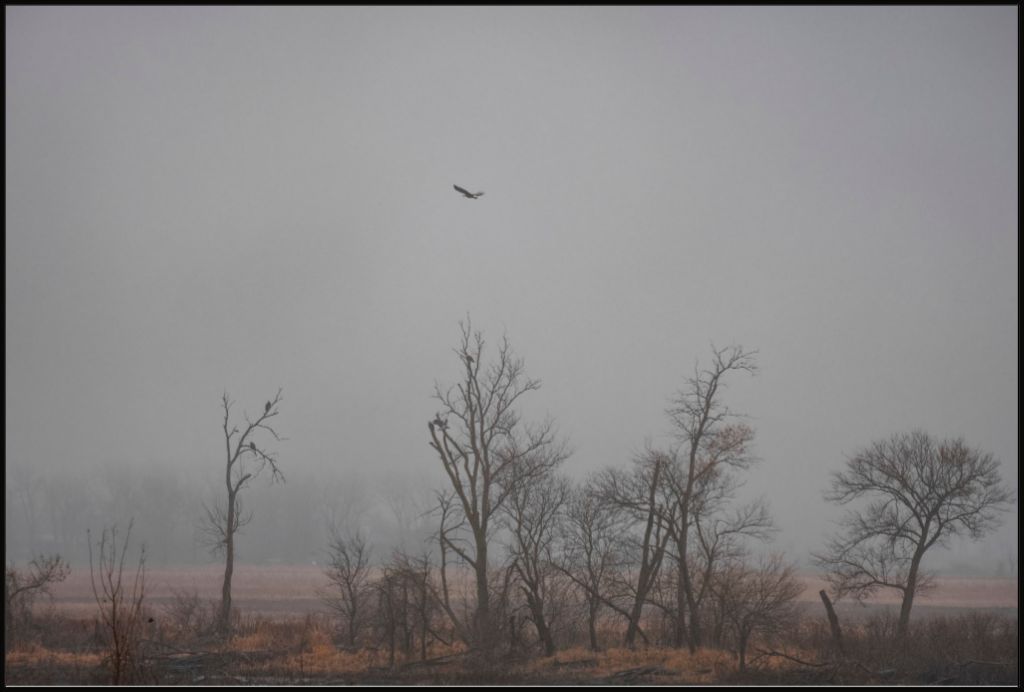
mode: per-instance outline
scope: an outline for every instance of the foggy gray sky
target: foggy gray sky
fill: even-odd
[[[821,499],[831,471],[870,441],[919,426],[937,437],[959,436],[1002,459],[1004,479],[1016,490],[1018,450],[1018,11],[1016,7],[457,7],[10,7],[6,16],[6,459],[44,468],[121,461],[210,470],[222,462],[219,398],[224,390],[251,413],[282,386],[280,458],[289,479],[332,466],[440,485],[439,465],[427,446],[433,382],[458,378],[458,322],[469,314],[493,345],[504,331],[544,388],[523,402],[527,420],[552,415],[576,452],[565,466],[577,478],[668,438],[667,401],[713,343],[759,349],[760,375],[730,381],[726,402],[751,416],[760,462],[746,490],[766,495],[782,531],[777,543],[798,558],[817,548],[839,512]],[[999,533],[964,552],[1017,544],[1016,507]],[[474,202],[454,192],[453,183],[487,194]]]

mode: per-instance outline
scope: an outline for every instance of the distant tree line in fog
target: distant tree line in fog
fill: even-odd
[[[192,565],[223,562],[208,551],[200,520],[204,515],[203,503],[215,501],[218,477],[213,468],[205,476],[162,465],[137,465],[122,463],[41,470],[9,460],[5,493],[5,523],[6,553],[8,562],[26,562],[40,554],[58,553],[73,564],[88,564],[86,529],[134,521],[133,535],[147,546],[149,566]],[[431,531],[414,507],[432,497],[428,490],[417,491],[399,484],[387,489],[368,476],[354,480],[351,471],[327,465],[313,473],[292,465],[286,483],[272,486],[265,482],[256,482],[247,490],[246,505],[254,509],[252,522],[240,535],[237,558],[241,563],[321,563],[330,539],[330,526],[344,522],[355,512],[362,515],[362,522],[372,527],[372,540],[381,546],[423,541]]]

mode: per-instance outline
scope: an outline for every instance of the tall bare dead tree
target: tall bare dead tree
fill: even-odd
[[[511,492],[514,479],[521,481],[546,473],[568,456],[565,445],[556,441],[553,422],[548,420],[536,426],[524,425],[516,408],[524,395],[539,389],[540,381],[526,377],[524,360],[515,356],[506,336],[498,345],[497,361],[484,365],[484,339],[482,333],[472,331],[469,320],[460,324],[461,338],[455,351],[463,370],[462,382],[447,388],[435,383],[435,397],[443,408],[428,424],[431,448],[436,452],[449,481],[453,500],[447,508],[446,520],[450,522],[440,533],[442,547],[455,553],[473,569],[476,585],[476,601],[472,627],[458,627],[464,631],[470,631],[475,649],[487,650],[495,643],[489,584],[489,542],[495,526],[495,519]]]
[[[892,588],[903,594],[896,638],[905,638],[915,594],[931,585],[931,576],[920,568],[925,554],[935,544],[943,545],[953,536],[966,535],[976,540],[999,524],[998,512],[1005,510],[1012,497],[1001,481],[998,461],[990,454],[968,447],[962,438],[934,441],[926,432],[915,430],[872,443],[849,458],[844,471],[833,474],[832,487],[825,495],[827,500],[844,505],[863,498],[870,500],[867,506],[850,511],[842,522],[843,532],[829,540],[823,553],[814,555],[818,565],[824,568],[835,596],[852,595],[860,601],[881,588]]]
[[[667,412],[675,428],[680,447],[674,457],[677,461],[672,472],[666,476],[675,501],[675,520],[669,523],[676,553],[677,581],[677,614],[674,644],[681,647],[684,637],[691,653],[701,645],[701,630],[697,597],[689,565],[689,547],[695,507],[703,488],[713,487],[715,477],[732,469],[747,469],[754,460],[749,450],[755,433],[748,425],[732,422],[736,416],[721,400],[727,376],[735,372],[756,373],[756,351],[748,351],[737,345],[722,349],[712,348],[712,365],[702,369],[698,363],[693,374],[677,394]],[[684,633],[684,610],[690,614],[688,632]]]
[[[254,479],[269,471],[271,482],[284,482],[284,477],[278,466],[277,454],[268,448],[265,441],[268,436],[277,443],[283,440],[271,424],[271,419],[277,416],[283,392],[280,388],[274,398],[266,402],[258,416],[252,417],[243,412],[244,426],[231,423],[230,414],[233,403],[226,391],[222,396],[223,419],[222,424],[226,456],[225,471],[226,504],[206,508],[206,520],[204,528],[211,546],[215,552],[225,554],[225,565],[221,603],[218,620],[218,630],[225,635],[230,633],[231,606],[231,591],[235,553],[235,538],[240,529],[251,521],[252,515],[243,513],[241,493]]]

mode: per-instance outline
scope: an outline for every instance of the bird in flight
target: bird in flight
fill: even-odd
[[[472,199],[477,199],[485,193],[483,191],[475,193],[471,193],[465,189],[457,185],[452,185],[456,190],[466,197]]]

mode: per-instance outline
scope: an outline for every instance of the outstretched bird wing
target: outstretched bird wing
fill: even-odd
[[[453,185],[453,187],[467,198],[476,199],[483,195],[484,193],[483,191],[472,193],[465,189],[457,185]]]

